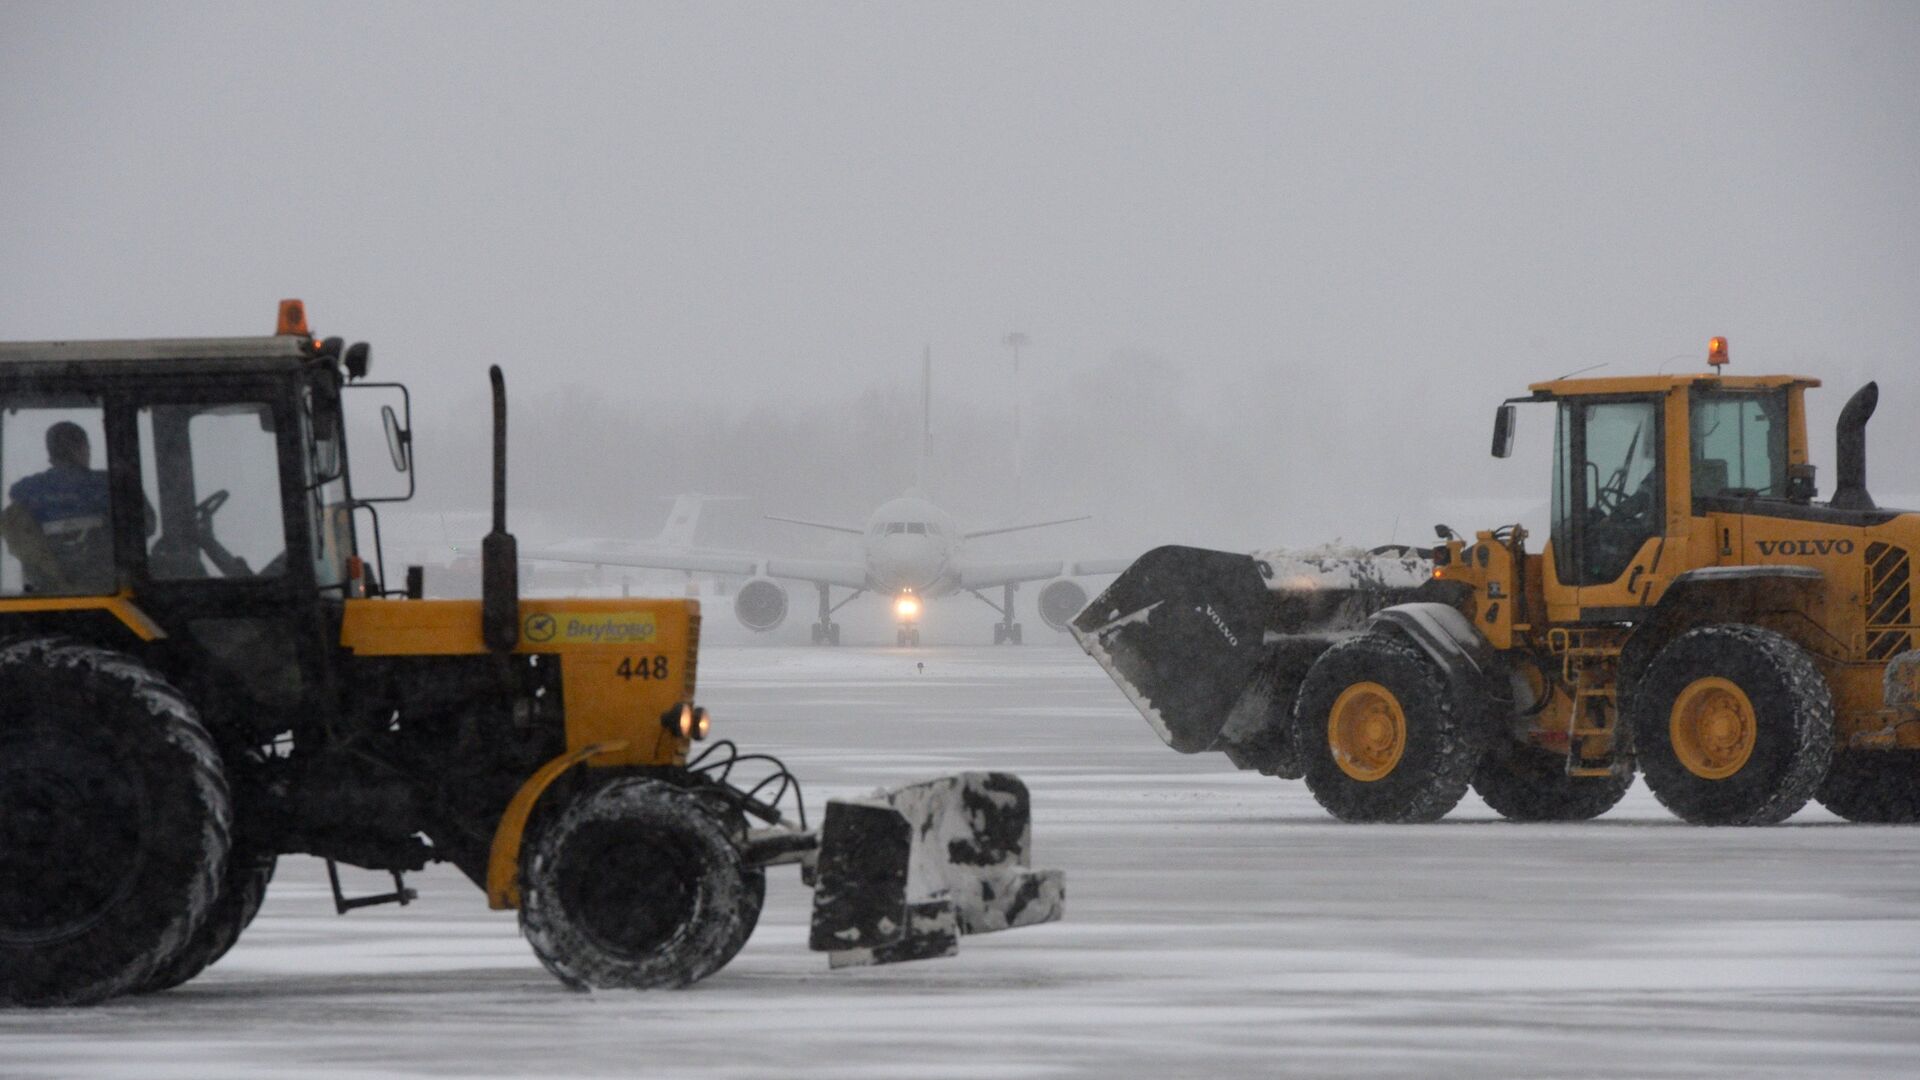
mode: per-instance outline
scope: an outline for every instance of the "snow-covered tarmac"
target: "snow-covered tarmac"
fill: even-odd
[[[1675,823],[1641,787],[1601,821],[1571,827],[1503,824],[1472,796],[1442,825],[1349,827],[1328,820],[1300,784],[1235,772],[1220,755],[1181,756],[1162,746],[1092,662],[1068,647],[1009,649],[710,648],[701,657],[702,694],[722,735],[783,757],[806,784],[809,802],[963,768],[1008,768],[1023,775],[1035,795],[1035,863],[1068,871],[1067,922],[964,941],[958,958],[835,973],[804,945],[808,895],[790,870],[776,874],[761,927],[731,967],[687,992],[567,993],[532,959],[510,915],[488,912],[480,893],[452,870],[418,875],[419,903],[333,915],[320,862],[286,859],[256,923],[226,960],[181,990],[86,1010],[0,1013],[0,1077],[582,1076],[731,1078],[1078,1077],[1894,1077],[1920,1074],[1920,829],[1843,825],[1816,806],[1780,828],[1707,830]],[[381,888],[378,876],[350,872],[352,888]]]

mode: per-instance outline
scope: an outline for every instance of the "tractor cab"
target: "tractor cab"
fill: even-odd
[[[287,302],[273,337],[0,344],[0,597],[40,609],[32,631],[122,642],[189,684],[209,714],[253,715],[263,727],[315,710],[339,631],[344,601],[380,588],[361,557],[354,510],[359,505],[348,474],[343,389],[366,372],[367,348],[311,338],[298,302]],[[406,424],[388,407],[395,464],[410,475]]]

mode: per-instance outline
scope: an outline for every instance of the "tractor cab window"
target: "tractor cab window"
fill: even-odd
[[[305,506],[311,519],[312,559],[316,583],[321,588],[343,588],[348,580],[348,559],[355,551],[352,511],[347,495],[341,433],[341,418],[338,404],[309,392],[303,396],[301,423],[307,454]]]
[[[113,593],[116,587],[111,538],[111,503],[102,407],[97,397],[74,396],[58,398],[21,398],[0,402],[0,490],[6,497],[0,513],[0,594],[96,595]]]
[[[1787,496],[1787,396],[1785,390],[1753,392],[1694,390],[1690,407],[1692,495],[1696,498],[1731,495]]]
[[[1586,402],[1570,399],[1561,403],[1556,439],[1553,526],[1557,575],[1568,584],[1596,585],[1618,580],[1645,542],[1663,532],[1664,498],[1662,489],[1660,402],[1653,400]]]
[[[157,508],[158,528],[148,539],[148,564],[151,577],[160,580],[203,578],[258,578],[282,576],[287,564],[277,436],[271,407],[259,402],[151,405],[138,412],[143,487],[147,500]]]

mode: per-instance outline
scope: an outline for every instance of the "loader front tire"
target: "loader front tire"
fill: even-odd
[[[1628,705],[1639,768],[1653,794],[1675,815],[1693,824],[1754,825],[1777,823],[1801,809],[1821,785],[1834,755],[1834,711],[1827,683],[1807,652],[1780,633],[1751,625],[1721,624],[1691,630],[1661,649],[1640,679]]]
[[[1320,805],[1341,821],[1407,823],[1436,821],[1450,811],[1465,793],[1477,761],[1479,744],[1456,713],[1452,693],[1440,671],[1415,647],[1385,634],[1365,634],[1334,645],[1315,661],[1301,687],[1294,712],[1294,743],[1304,767],[1306,784]]]
[[[0,650],[0,1002],[40,1007],[91,1004],[142,986],[198,934],[216,900],[229,853],[233,809],[219,755],[193,707],[155,673],[122,654],[62,639],[29,639]]]
[[[1835,814],[1852,822],[1893,824],[1920,822],[1920,751],[1896,749],[1847,751],[1838,752],[1816,796],[1822,805]]]
[[[758,909],[748,901],[749,883],[724,825],[685,790],[657,780],[626,776],[585,790],[544,824],[527,846],[522,859],[520,927],[540,960],[562,982],[577,989],[642,989],[685,986],[718,970],[745,941],[740,924]]]
[[[1510,740],[1502,740],[1484,754],[1472,778],[1473,789],[1493,809],[1509,820],[1527,822],[1591,820],[1615,806],[1630,788],[1634,777],[1631,771],[1600,777],[1574,777],[1566,774],[1566,755]]]

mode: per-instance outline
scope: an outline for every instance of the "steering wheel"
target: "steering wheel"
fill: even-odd
[[[1595,492],[1595,503],[1597,508],[1603,512],[1610,515],[1614,513],[1626,499],[1625,483],[1627,467],[1623,466],[1612,474],[1605,484]]]
[[[198,502],[194,508],[194,513],[196,526],[202,534],[210,534],[212,517],[229,500],[230,492],[226,489],[220,489]]]

